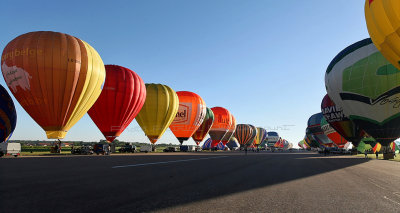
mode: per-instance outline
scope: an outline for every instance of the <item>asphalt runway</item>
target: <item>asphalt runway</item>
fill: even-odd
[[[0,159],[0,213],[32,212],[193,212],[400,212],[400,163],[381,160],[370,160],[345,156],[332,156],[326,157],[312,153],[250,153],[246,156],[242,153],[217,152],[219,153],[195,153],[143,154],[100,156],[45,157],[5,158]]]

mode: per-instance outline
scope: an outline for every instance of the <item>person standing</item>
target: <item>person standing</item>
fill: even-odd
[[[364,155],[365,153],[365,158],[369,157],[368,156],[368,153],[366,149],[365,148]]]

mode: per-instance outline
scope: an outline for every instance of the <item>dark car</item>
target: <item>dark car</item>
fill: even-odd
[[[136,146],[134,145],[126,144],[126,145],[118,150],[120,153],[134,153],[136,150]]]
[[[175,147],[168,147],[164,149],[163,152],[176,152],[177,150],[177,148]]]
[[[109,155],[110,153],[110,146],[107,144],[95,144],[93,148],[93,152],[97,154],[97,155],[101,154],[105,155]]]
[[[93,154],[93,150],[91,146],[81,146],[83,147],[73,148],[71,149],[71,153],[74,154],[81,154],[86,155]]]

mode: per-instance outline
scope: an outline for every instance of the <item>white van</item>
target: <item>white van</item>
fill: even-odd
[[[4,155],[13,155],[15,157],[19,156],[21,151],[21,144],[19,143],[0,143],[0,157],[2,157]]]
[[[155,151],[155,147],[153,150],[153,146],[149,144],[144,145],[140,146],[140,152],[144,152],[146,153]]]

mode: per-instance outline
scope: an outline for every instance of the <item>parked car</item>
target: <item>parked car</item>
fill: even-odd
[[[181,145],[180,147],[180,151],[183,152],[191,152],[195,151],[195,146],[187,145]]]
[[[20,155],[21,149],[21,144],[19,143],[0,143],[0,157],[2,157],[4,155],[13,155],[14,157],[18,157]]]
[[[163,152],[176,152],[177,150],[177,148],[175,147],[168,147],[164,149]]]
[[[101,154],[105,155],[109,155],[110,153],[110,146],[107,144],[95,144],[93,148],[93,152],[97,154],[97,155]]]
[[[85,146],[80,147],[76,148],[72,148],[71,151],[72,154],[77,154],[90,155],[94,153],[93,150],[94,149],[90,146],[85,145]]]
[[[120,153],[134,153],[136,151],[136,147],[135,145],[125,144],[126,145],[118,150]]]

